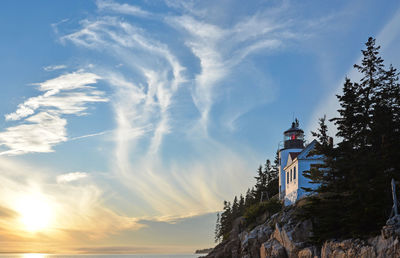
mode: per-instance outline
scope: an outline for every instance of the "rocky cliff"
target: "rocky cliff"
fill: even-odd
[[[309,243],[309,237],[312,236],[312,225],[311,221],[298,221],[295,216],[296,206],[284,210],[271,216],[262,216],[263,221],[257,226],[249,231],[244,228],[244,218],[239,218],[235,220],[229,239],[222,242],[218,245],[205,257],[212,258],[226,258],[230,257],[234,258],[238,257],[249,258],[279,257],[328,258],[365,257],[400,257],[400,216],[395,216],[387,221],[387,225],[382,228],[380,235],[366,240],[354,239],[349,239],[340,241],[336,240],[326,241],[322,246],[315,246]]]

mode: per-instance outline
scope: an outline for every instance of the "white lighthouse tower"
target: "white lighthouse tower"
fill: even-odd
[[[304,131],[299,128],[299,123],[297,119],[292,124],[291,128],[290,128],[284,132],[284,147],[279,150],[279,197],[282,201],[286,195],[286,187],[288,183],[289,176],[284,169],[286,167],[289,157],[292,156],[291,159],[295,159],[295,156],[299,154],[304,148]]]
[[[311,153],[318,141],[314,140],[309,144],[304,147],[304,134],[303,130],[299,128],[299,123],[297,119],[292,124],[291,128],[290,128],[284,132],[284,144],[283,148],[279,150],[279,196],[280,200],[283,200],[285,205],[290,205],[308,194],[303,188],[316,189],[319,185],[314,183],[309,179],[305,177],[303,173],[310,170],[312,166],[323,163],[324,156]]]

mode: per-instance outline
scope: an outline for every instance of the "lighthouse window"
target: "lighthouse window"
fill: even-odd
[[[287,172],[287,184],[289,184],[289,172]]]
[[[294,173],[293,178],[296,179],[296,165],[294,168]]]
[[[292,168],[290,171],[290,181],[292,181]]]

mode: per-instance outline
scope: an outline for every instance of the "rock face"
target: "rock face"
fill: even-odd
[[[216,246],[206,257],[213,258],[237,258],[241,257],[246,258],[264,258],[269,257],[278,258],[290,258],[294,257],[307,258],[343,258],[358,257],[365,258],[376,257],[380,258],[389,257],[400,257],[400,216],[396,216],[388,220],[386,226],[383,227],[380,235],[367,240],[351,239],[341,241],[331,240],[324,243],[322,247],[313,246],[307,242],[312,233],[312,225],[311,221],[295,221],[294,208],[291,209],[287,209],[272,216],[268,219],[264,217],[264,222],[250,231],[244,230],[244,219],[242,218],[235,220],[233,229],[228,240],[225,241]]]
[[[274,230],[267,241],[260,246],[260,258],[269,257],[311,257],[318,256],[319,253],[316,248],[307,242],[312,235],[312,224],[310,220],[302,221],[298,221],[294,220],[293,209],[283,213],[283,214],[275,224]]]
[[[400,245],[399,241],[400,233],[400,216],[398,215],[388,220],[386,224],[381,231],[381,235],[364,241],[357,239],[350,239],[342,241],[326,241],[322,247],[321,254],[321,258],[336,258],[359,257],[363,258],[376,257],[380,258],[391,257],[400,257]]]

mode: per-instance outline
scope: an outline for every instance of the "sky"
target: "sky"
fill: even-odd
[[[330,118],[335,116],[338,105],[335,94],[339,93],[345,77],[358,78],[352,67],[361,57],[361,50],[370,35],[377,38],[385,64],[400,68],[400,3],[396,1],[325,1],[256,0],[243,2],[238,0],[204,1],[145,0],[141,1],[80,0],[42,1],[3,0],[0,4],[0,88],[0,252],[93,253],[183,253],[213,246],[213,236],[217,212],[221,210],[223,201],[245,192],[253,183],[257,167],[268,158],[272,160],[283,139],[282,134],[297,116],[308,141],[312,140],[310,131],[316,128],[317,120],[325,114]],[[330,124],[331,135],[336,131]]]

